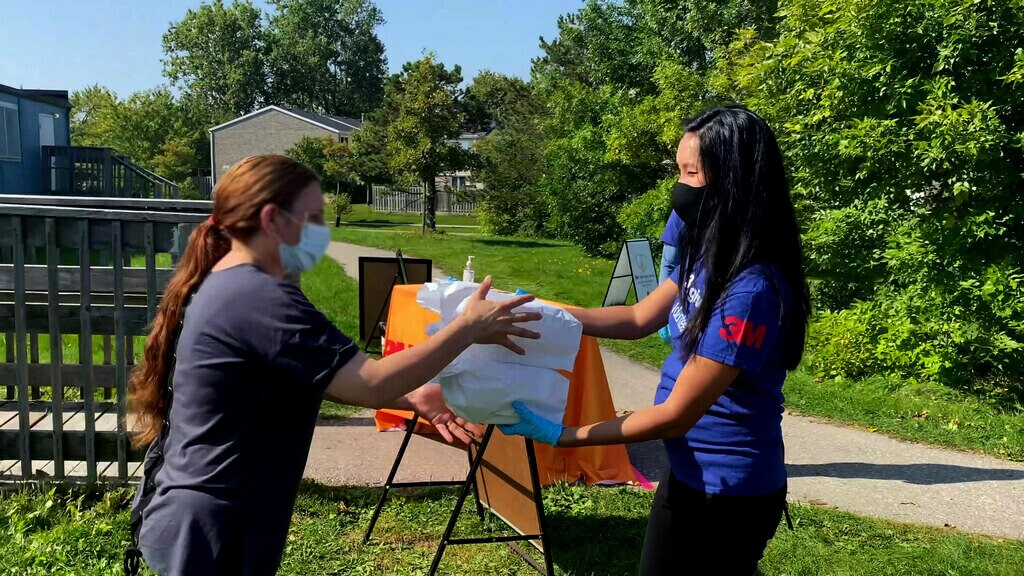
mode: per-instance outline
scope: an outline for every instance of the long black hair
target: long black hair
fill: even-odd
[[[685,124],[685,131],[698,137],[699,153],[707,187],[696,225],[687,227],[681,243],[680,300],[686,302],[689,280],[699,262],[704,274],[703,297],[689,318],[682,335],[684,360],[694,353],[709,323],[713,309],[733,280],[748,267],[757,264],[772,265],[784,278],[792,297],[788,302],[780,302],[783,312],[781,335],[783,339],[782,363],[785,369],[794,369],[802,358],[810,309],[810,298],[803,267],[800,235],[785,173],[781,152],[774,133],[761,117],[741,107],[720,107],[707,110]]]

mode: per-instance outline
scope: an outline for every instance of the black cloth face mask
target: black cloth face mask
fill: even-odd
[[[695,187],[681,182],[676,182],[672,190],[671,203],[673,210],[687,227],[691,228],[696,226],[701,208],[706,192],[706,186]]]

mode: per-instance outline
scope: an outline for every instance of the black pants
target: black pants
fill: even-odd
[[[764,496],[712,496],[687,486],[671,474],[658,487],[651,510],[639,570],[640,576],[661,576],[689,574],[741,575],[748,576],[754,574],[768,542],[774,535],[781,519],[785,503],[786,487]]]

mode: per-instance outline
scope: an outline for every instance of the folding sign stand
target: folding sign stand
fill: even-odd
[[[388,300],[386,300],[378,313],[374,323],[370,326],[378,326],[384,317],[385,312],[388,308],[388,301],[393,290],[397,284],[408,284],[408,279],[405,267],[404,259],[400,248],[395,254],[398,264],[398,272],[392,280],[390,285],[387,289]],[[368,353],[373,337],[367,339],[364,345],[364,353]]]
[[[476,544],[505,543],[530,566],[543,576],[554,576],[554,567],[547,535],[539,475],[533,441],[524,438],[539,529],[537,534],[521,534],[513,536],[495,536],[476,538],[452,538],[455,526],[472,487],[475,493],[477,516],[484,520],[484,510],[476,480],[495,426],[488,425],[481,440],[473,439],[476,454],[469,450],[470,468],[465,481],[439,481],[395,483],[394,479],[414,431],[417,419],[416,415],[411,419],[406,420],[407,429],[401,445],[364,537],[364,544],[368,543],[389,492],[392,488],[413,487],[457,486],[462,488],[433,560],[428,576],[435,576],[447,546]],[[544,561],[543,567],[516,542],[540,540]]]
[[[360,338],[364,341],[364,352],[369,352],[376,335],[383,335],[384,331],[379,329],[381,322],[386,318],[392,291],[396,285],[402,284],[431,282],[432,273],[432,261],[428,259],[405,258],[399,249],[395,254],[395,258],[358,257]],[[373,318],[372,324],[366,322]]]
[[[621,305],[626,303],[631,285],[635,288],[637,303],[643,299],[658,287],[658,271],[654,263],[649,241],[645,239],[632,239],[624,242],[610,280],[602,305],[603,307]]]

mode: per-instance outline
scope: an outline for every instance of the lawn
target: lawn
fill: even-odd
[[[1013,460],[1024,461],[1024,411],[1003,408],[938,384],[910,384],[880,377],[857,381],[819,379],[802,369],[790,374],[785,387],[787,406],[804,414],[828,418],[901,438],[965,450],[982,452]],[[407,255],[432,258],[434,266],[459,277],[467,256],[474,255],[478,280],[489,273],[494,276],[496,286],[509,290],[520,288],[544,298],[575,305],[594,307],[601,305],[613,265],[613,261],[588,257],[575,246],[552,240],[442,234],[424,237],[417,233],[379,232],[344,227],[331,230],[335,240],[390,250],[402,249]],[[657,335],[631,342],[604,340],[604,345],[636,361],[658,368],[670,348]]]
[[[95,365],[108,364],[108,358],[114,358],[113,337],[92,336],[92,358]],[[79,363],[79,335],[62,334],[61,339],[61,353],[64,364]],[[49,334],[40,334],[37,339],[39,363],[50,363],[52,349]],[[137,336],[132,338],[134,359],[136,363],[142,358],[146,337]],[[156,268],[171,268],[171,255],[166,253],[156,253]],[[0,357],[12,361],[15,353],[14,349],[7,351],[7,338],[0,338]],[[69,388],[64,391],[66,401],[80,401],[81,391],[76,388]],[[132,255],[131,267],[145,268],[145,255]],[[63,263],[71,265],[78,262],[69,251],[64,251],[62,255]],[[52,397],[50,388],[40,388],[42,399],[48,399]],[[32,344],[30,339],[26,337],[26,352],[31,353]],[[95,399],[103,400],[104,391],[97,390]],[[93,262],[101,261],[98,251],[93,256]],[[114,391],[108,391],[111,395]]]
[[[809,505],[794,505],[795,533],[781,527],[762,561],[762,575],[872,574],[1017,575],[1024,564],[1024,543],[965,535],[950,531],[892,523]],[[378,492],[374,489],[328,488],[306,482],[300,491],[281,574],[425,574],[455,498],[454,490],[402,492],[386,506],[371,547],[360,542]],[[126,544],[130,489],[43,488],[0,492],[0,574],[120,574],[120,556]],[[1012,446],[1006,455],[1019,457],[1021,416],[994,413],[990,408],[946,395],[930,397],[927,390],[900,390],[881,380],[856,383],[819,382],[799,371],[788,380],[788,404],[806,413],[820,412],[896,435],[999,453],[1000,446]],[[411,254],[429,254],[446,270],[460,267],[467,253],[480,257],[480,273],[493,273],[503,288],[521,287],[542,296],[571,303],[599,305],[612,263],[587,259],[574,248],[557,242],[444,236],[435,239],[343,229],[334,232],[342,240],[387,248],[401,247]],[[558,485],[544,490],[557,574],[634,574],[652,493],[636,489]],[[357,285],[336,263],[327,259],[303,277],[304,292],[343,332],[357,333]],[[501,544],[450,548],[441,569],[444,574],[534,574]],[[660,362],[659,342],[621,350],[648,365]],[[478,536],[486,533],[469,511],[460,520],[457,536]],[[345,417],[355,409],[324,403],[324,417]],[[1003,426],[1008,442],[999,440],[997,426]],[[948,419],[963,416],[954,427]]]
[[[803,414],[827,418],[897,437],[965,450],[983,452],[1011,460],[1024,461],[1024,412],[995,406],[951,388],[935,384],[910,384],[881,377],[856,381],[818,379],[803,369],[790,374],[785,387],[787,406]],[[573,246],[562,242],[539,239],[504,238],[481,235],[467,236],[446,234],[425,237],[413,232],[404,233],[345,226],[331,231],[336,240],[391,250],[400,248],[411,256],[426,256],[447,273],[459,275],[468,255],[474,255],[478,277],[492,273],[498,287],[511,290],[520,288],[548,299],[583,306],[598,306],[602,301],[613,261],[588,257]],[[358,334],[358,285],[334,262],[326,259],[303,278],[303,286],[312,301],[347,334]],[[603,345],[651,367],[658,367],[670,349],[656,335],[634,342],[604,340]],[[68,361],[78,358],[78,337],[66,334],[63,338],[64,358]],[[352,414],[355,409],[324,402],[323,417],[340,417]],[[93,339],[93,362],[102,363],[104,355],[102,338]],[[40,340],[40,361],[49,361],[49,339],[43,335]],[[135,356],[142,354],[144,338],[135,338]],[[0,337],[0,357],[6,357],[5,340]],[[68,390],[67,400],[77,399],[78,390]],[[170,265],[164,254],[158,266]]]
[[[781,525],[761,564],[761,575],[1014,575],[1024,566],[1024,543],[971,536],[948,531],[868,519],[820,507],[796,504],[792,510],[797,529],[792,533]],[[280,574],[352,575],[425,574],[457,494],[451,488],[402,493],[388,501],[369,547],[360,541],[379,492],[375,489],[331,488],[305,482],[299,494]],[[120,557],[127,543],[131,490],[33,489],[0,493],[0,574],[121,575]],[[562,484],[543,492],[557,575],[635,575],[652,494],[635,489],[571,486]],[[455,575],[525,575],[536,574],[502,545],[451,546],[442,562],[441,573]],[[486,536],[486,531],[469,509],[457,524],[456,537]]]
[[[422,225],[422,216],[418,213],[384,213],[374,211],[372,207],[364,204],[354,204],[351,211],[342,218],[342,224],[369,227],[377,226],[416,225]],[[437,214],[436,221],[439,226],[479,226],[477,216],[469,215]],[[327,222],[333,223],[334,219],[333,214],[326,214]]]
[[[358,335],[358,286],[355,280],[349,277],[338,263],[329,258],[324,258],[316,267],[302,276],[302,289],[311,302],[322,312],[346,335]],[[333,402],[323,401],[319,415],[323,418],[337,418],[349,416],[362,410],[362,408],[340,405]]]

